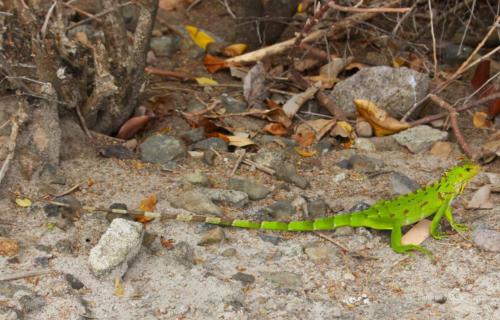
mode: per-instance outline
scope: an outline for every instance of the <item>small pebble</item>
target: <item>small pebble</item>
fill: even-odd
[[[65,277],[66,280],[73,289],[78,290],[83,288],[84,286],[84,284],[77,278],[71,274],[66,274]]]
[[[198,243],[199,246],[206,246],[218,243],[225,239],[225,234],[222,228],[218,227],[215,228],[211,230],[210,230],[204,234]]]

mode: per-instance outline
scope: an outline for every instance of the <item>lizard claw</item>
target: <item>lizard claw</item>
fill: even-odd
[[[446,234],[438,231],[437,231],[433,233],[431,233],[431,234],[434,239],[439,240],[446,238],[447,236]]]
[[[452,229],[458,232],[464,232],[469,231],[469,229],[466,225],[462,224],[454,224],[450,227],[452,227]]]

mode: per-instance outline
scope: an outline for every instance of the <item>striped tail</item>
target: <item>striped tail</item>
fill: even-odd
[[[104,212],[121,214],[135,216],[143,216],[151,218],[156,218],[179,221],[203,223],[249,229],[277,230],[278,231],[308,231],[331,230],[344,226],[349,226],[356,227],[364,225],[366,218],[366,213],[362,211],[358,212],[341,214],[310,220],[302,220],[286,222],[276,221],[264,221],[250,220],[232,219],[200,215],[182,214],[175,214],[154,212],[137,210],[111,209],[100,207],[82,206],[81,209],[92,212]],[[61,202],[50,201],[49,204],[62,207],[73,208],[69,204]]]

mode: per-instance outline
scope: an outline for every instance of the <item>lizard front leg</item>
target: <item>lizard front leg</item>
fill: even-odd
[[[408,253],[413,250],[416,250],[421,252],[432,257],[432,252],[429,250],[421,246],[413,244],[410,244],[404,245],[401,243],[402,233],[401,229],[402,225],[401,223],[394,223],[392,227],[391,236],[391,246],[394,251],[400,253]]]
[[[469,229],[466,225],[462,224],[457,224],[454,222],[454,218],[452,214],[451,206],[449,205],[448,205],[445,212],[445,216],[446,218],[449,222],[453,230],[454,230],[457,232],[464,232],[469,230]]]
[[[431,235],[436,239],[442,239],[446,237],[446,235],[438,230],[440,222],[442,218],[447,210],[450,210],[450,214],[451,213],[451,209],[450,205],[451,199],[446,199],[443,203],[439,208],[437,212],[433,218],[431,223],[430,230]]]

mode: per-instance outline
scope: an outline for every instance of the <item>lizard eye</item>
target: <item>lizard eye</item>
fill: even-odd
[[[471,168],[466,168],[465,170],[468,172],[470,172]]]

